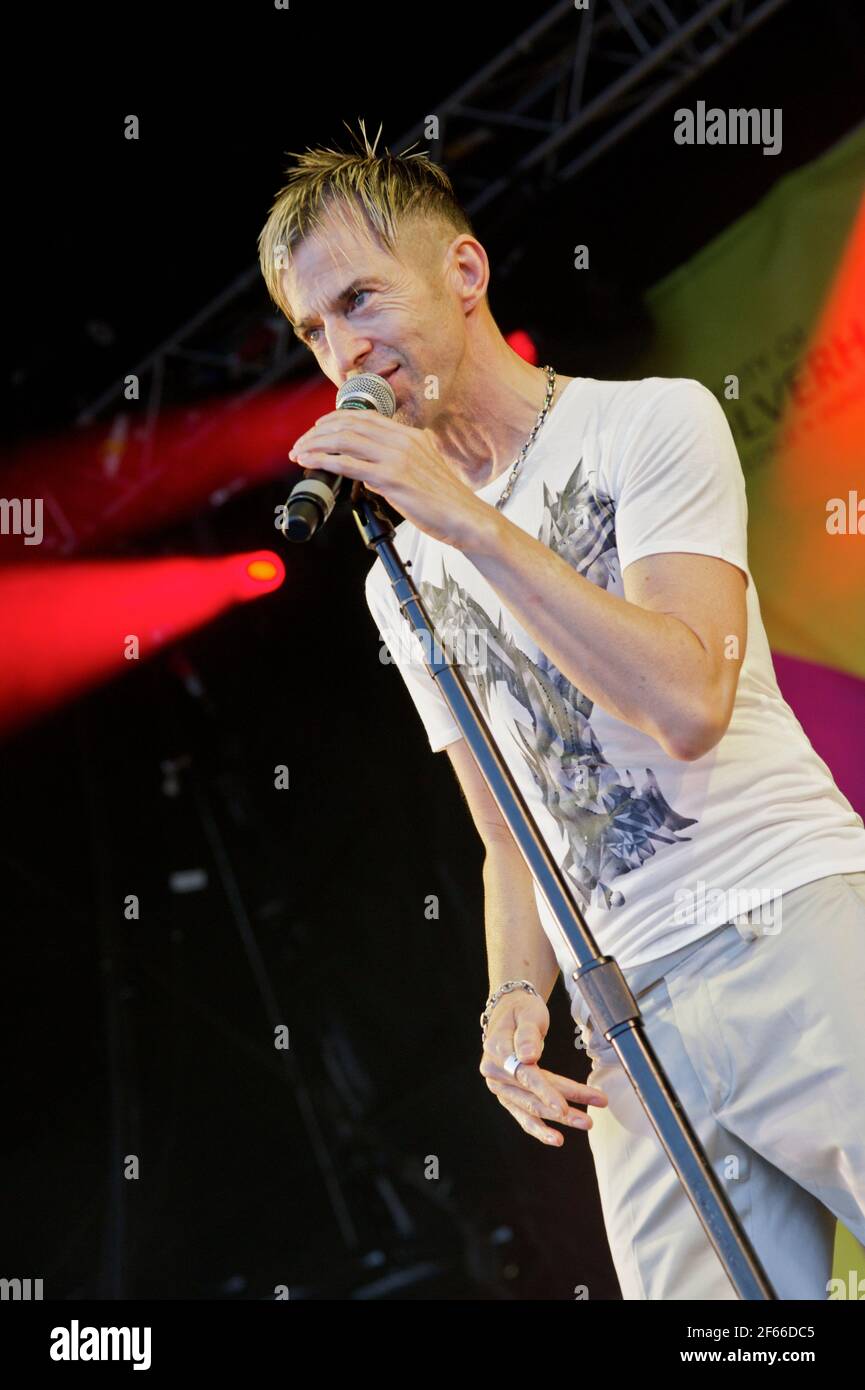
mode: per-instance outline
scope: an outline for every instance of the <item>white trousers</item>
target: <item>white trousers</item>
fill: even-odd
[[[643,966],[624,972],[643,1012],[645,1031],[780,1300],[826,1300],[831,1276],[836,1218],[865,1246],[865,873],[828,875],[781,896],[780,930],[732,922],[671,957],[674,966],[661,975]],[[594,1124],[587,1136],[595,1165],[606,1232],[624,1300],[736,1300],[736,1294],[612,1048],[597,1031],[580,996],[573,1012],[593,1066],[588,1081],[608,1094],[609,1106],[589,1108]]]

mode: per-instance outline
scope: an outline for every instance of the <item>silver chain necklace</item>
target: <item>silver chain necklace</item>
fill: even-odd
[[[537,435],[549,411],[555,388],[556,374],[553,368],[548,365],[543,369],[548,375],[547,391],[544,404],[535,424],[519,455],[514,462],[506,488],[495,504],[496,509],[501,509],[509,496],[519,467]]]

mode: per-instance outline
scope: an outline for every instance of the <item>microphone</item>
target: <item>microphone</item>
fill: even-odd
[[[295,485],[282,509],[282,518],[276,525],[288,540],[295,542],[306,542],[323,526],[330,516],[345,479],[343,475],[321,470],[304,470],[303,478]],[[336,410],[374,410],[389,418],[395,414],[396,400],[393,390],[386,379],[373,373],[365,373],[347,379],[337,392],[335,406]]]

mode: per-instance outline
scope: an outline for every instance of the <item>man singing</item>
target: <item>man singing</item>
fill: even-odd
[[[826,1299],[837,1218],[865,1242],[865,829],[779,692],[747,555],[747,505],[742,470],[724,413],[712,394],[694,379],[596,380],[531,366],[507,345],[489,309],[489,261],[445,174],[423,154],[379,155],[364,132],[357,153],[316,148],[298,156],[259,236],[260,265],[270,295],[335,388],[362,371],[389,378],[397,414],[330,411],[296,441],[290,455],[299,465],[360,479],[404,516],[395,538],[445,650],[456,655],[501,753],[574,892],[602,953],[615,956],[639,1002],[648,1036],[780,1299]],[[488,1087],[527,1133],[554,1147],[565,1140],[548,1121],[588,1131],[613,1260],[625,1299],[731,1299],[737,1296],[611,1047],[594,1025],[571,974],[576,965],[431,675],[377,558],[365,585],[370,610],[412,696],[434,752],[446,748],[486,850],[483,873],[490,996],[484,1011],[481,1071]],[[548,1001],[560,968],[593,1069],[586,1087],[538,1065],[549,1025]],[[539,266],[538,294],[555,292]]]

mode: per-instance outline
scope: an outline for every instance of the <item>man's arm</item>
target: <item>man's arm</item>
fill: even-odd
[[[520,990],[501,997],[492,1012],[479,1068],[488,1088],[526,1133],[546,1143],[561,1147],[564,1137],[545,1123],[549,1120],[587,1131],[594,1121],[578,1105],[607,1105],[608,1099],[603,1091],[539,1067],[550,1020],[547,1003],[558,973],[558,962],[538,916],[531,876],[464,738],[446,747],[487,853],[484,868],[486,933],[491,993],[508,979],[526,979],[533,983],[541,999]],[[515,1076],[505,1069],[505,1059],[515,1050],[523,1063]]]
[[[485,515],[476,513],[473,527],[460,547],[547,657],[581,692],[608,712],[653,737],[670,756],[687,762],[702,756],[718,743],[729,725],[740,666],[744,657],[747,625],[744,573],[735,566],[712,556],[674,552],[645,556],[627,567],[622,576],[625,598],[612,594],[581,575],[556,553],[489,505]]]
[[[482,503],[463,511],[454,542],[484,576],[548,659],[597,706],[650,736],[673,758],[689,762],[705,755],[721,740],[729,724],[746,643],[747,502],[744,479],[733,436],[718,400],[698,381],[685,378],[640,385],[632,417],[614,430],[598,486],[614,501],[615,543],[621,570],[623,595],[609,591],[582,574],[550,546],[528,534],[491,505]]]
[[[509,979],[526,979],[535,985],[545,1003],[549,998],[560,970],[553,949],[541,924],[534,894],[533,879],[466,742],[465,738],[445,747],[486,851],[483,872],[485,899],[485,925],[490,994]]]

